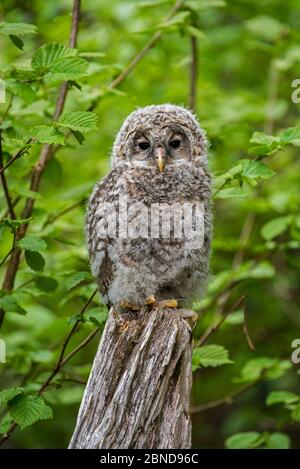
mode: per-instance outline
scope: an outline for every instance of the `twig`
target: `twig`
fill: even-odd
[[[0,175],[1,179],[2,185],[8,209],[9,214],[12,219],[16,219],[16,216],[14,210],[9,192],[8,186],[5,174],[2,171]],[[2,132],[0,128],[0,167],[2,170],[4,163],[3,159],[2,144]]]
[[[242,295],[226,313],[222,314],[220,320],[208,328],[204,333],[198,340],[196,343],[197,348],[198,347],[202,346],[215,331],[219,329],[224,322],[226,318],[243,304],[245,300],[246,296]]]
[[[57,219],[73,210],[78,207],[79,207],[85,203],[87,199],[85,198],[81,200],[72,204],[51,217],[51,216],[44,222],[43,227],[44,228],[50,224],[51,224],[57,220]]]
[[[213,409],[221,406],[225,404],[232,404],[234,399],[247,391],[256,385],[258,381],[254,381],[256,382],[249,383],[242,387],[233,391],[227,395],[218,399],[209,402],[201,405],[196,406],[191,408],[190,413],[193,415],[204,411]]]
[[[33,169],[32,174],[30,188],[31,191],[36,192],[39,190],[41,179],[48,162],[51,158],[52,154],[52,145],[48,144],[44,144],[37,163]],[[2,287],[6,291],[11,291],[13,288],[16,275],[19,266],[21,254],[21,249],[17,247],[12,252],[9,263],[6,270]],[[75,47],[79,28],[80,8],[81,0],[74,0],[73,5],[71,30],[70,35],[70,47]],[[60,116],[63,110],[67,94],[68,88],[67,83],[63,83],[59,92],[53,117],[54,122]],[[32,213],[35,201],[34,198],[29,197],[26,201],[24,209],[22,213],[22,218],[30,218]],[[22,224],[16,233],[16,241],[18,241],[24,237],[28,228],[28,224]],[[0,311],[0,328],[3,322],[5,314],[5,312],[2,308]]]
[[[41,386],[38,392],[41,396],[45,390],[49,389],[50,384],[53,379],[67,362],[77,353],[87,345],[99,331],[100,327],[97,328],[93,331],[64,358],[64,354],[67,346],[77,326],[80,321],[76,321],[76,327],[73,326],[65,341],[63,343],[60,355],[58,361],[53,370],[45,381]],[[6,441],[8,440],[11,435],[17,427],[17,423],[14,422],[4,436],[0,440],[0,446]],[[88,300],[83,307],[79,315],[83,316],[82,315],[86,309],[93,299],[97,291],[94,291],[90,298]]]
[[[195,110],[196,104],[197,90],[198,68],[199,57],[198,56],[198,42],[196,37],[192,35],[191,35],[190,39],[191,49],[191,53],[192,59],[191,57],[190,74],[190,85],[189,102],[189,106],[194,112]]]
[[[108,86],[108,89],[113,89],[119,86],[127,77],[131,72],[141,61],[156,44],[160,39],[163,33],[163,30],[157,30],[143,48],[138,53],[123,70],[116,78],[114,78]],[[165,22],[169,21],[176,13],[182,6],[184,2],[183,0],[177,0],[173,6],[169,13],[165,19]],[[93,110],[97,106],[99,98],[91,104],[88,110]]]
[[[0,174],[1,174],[13,163],[22,156],[23,156],[23,154],[27,152],[30,147],[30,144],[32,140],[33,139],[29,139],[24,146],[19,150],[18,151],[6,164],[2,166],[0,170]]]
[[[250,349],[253,351],[255,351],[255,347],[251,338],[248,327],[247,322],[247,316],[245,304],[244,303],[243,308],[244,321],[243,328],[243,332],[245,336]]]
[[[15,95],[11,94],[8,104],[5,110],[0,119],[0,124],[2,124],[2,123],[6,117],[8,113],[11,108],[14,96]]]
[[[95,290],[88,300],[86,302],[81,310],[79,314],[79,319],[77,319],[67,336],[63,343],[59,357],[57,362],[53,370],[40,388],[39,393],[42,393],[48,386],[51,382],[52,380],[60,370],[61,368],[66,362],[64,358],[64,355],[67,347],[80,322],[83,315],[89,305],[92,301],[97,292],[97,290]]]

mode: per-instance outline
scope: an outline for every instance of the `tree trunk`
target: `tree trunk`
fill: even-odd
[[[191,423],[189,413],[189,397],[191,385],[191,355],[192,339],[190,323],[195,321],[195,313],[189,311],[164,308],[150,310],[143,308],[140,312],[121,315],[111,310],[94,362],[81,404],[74,433],[68,448],[117,448],[121,449],[134,448],[191,448]]]

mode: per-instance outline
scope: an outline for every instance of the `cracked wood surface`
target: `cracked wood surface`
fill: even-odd
[[[189,398],[191,386],[191,357],[192,341],[191,328],[184,318],[192,316],[190,311],[163,308],[150,310],[145,308],[138,312],[123,316],[111,310],[100,343],[83,397],[77,419],[76,427],[68,448],[118,448],[122,449],[131,448],[191,448],[191,423],[189,413]]]

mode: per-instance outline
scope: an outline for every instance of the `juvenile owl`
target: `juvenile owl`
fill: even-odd
[[[179,106],[167,104],[146,106],[128,115],[117,136],[112,151],[112,168],[109,174],[96,185],[89,201],[86,223],[86,232],[92,272],[100,289],[104,302],[119,311],[140,309],[144,305],[160,304],[175,308],[178,302],[190,300],[203,289],[208,276],[211,233],[211,213],[210,208],[211,180],[207,167],[207,140],[204,132],[191,112]]]

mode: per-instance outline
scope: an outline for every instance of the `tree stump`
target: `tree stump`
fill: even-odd
[[[191,385],[191,358],[192,342],[191,325],[195,320],[196,314],[188,310],[161,308],[150,310],[144,308],[138,312],[121,315],[112,309],[106,324],[83,397],[78,416],[75,430],[68,448],[134,449],[169,448],[191,448],[191,423],[189,413],[189,400]]]

